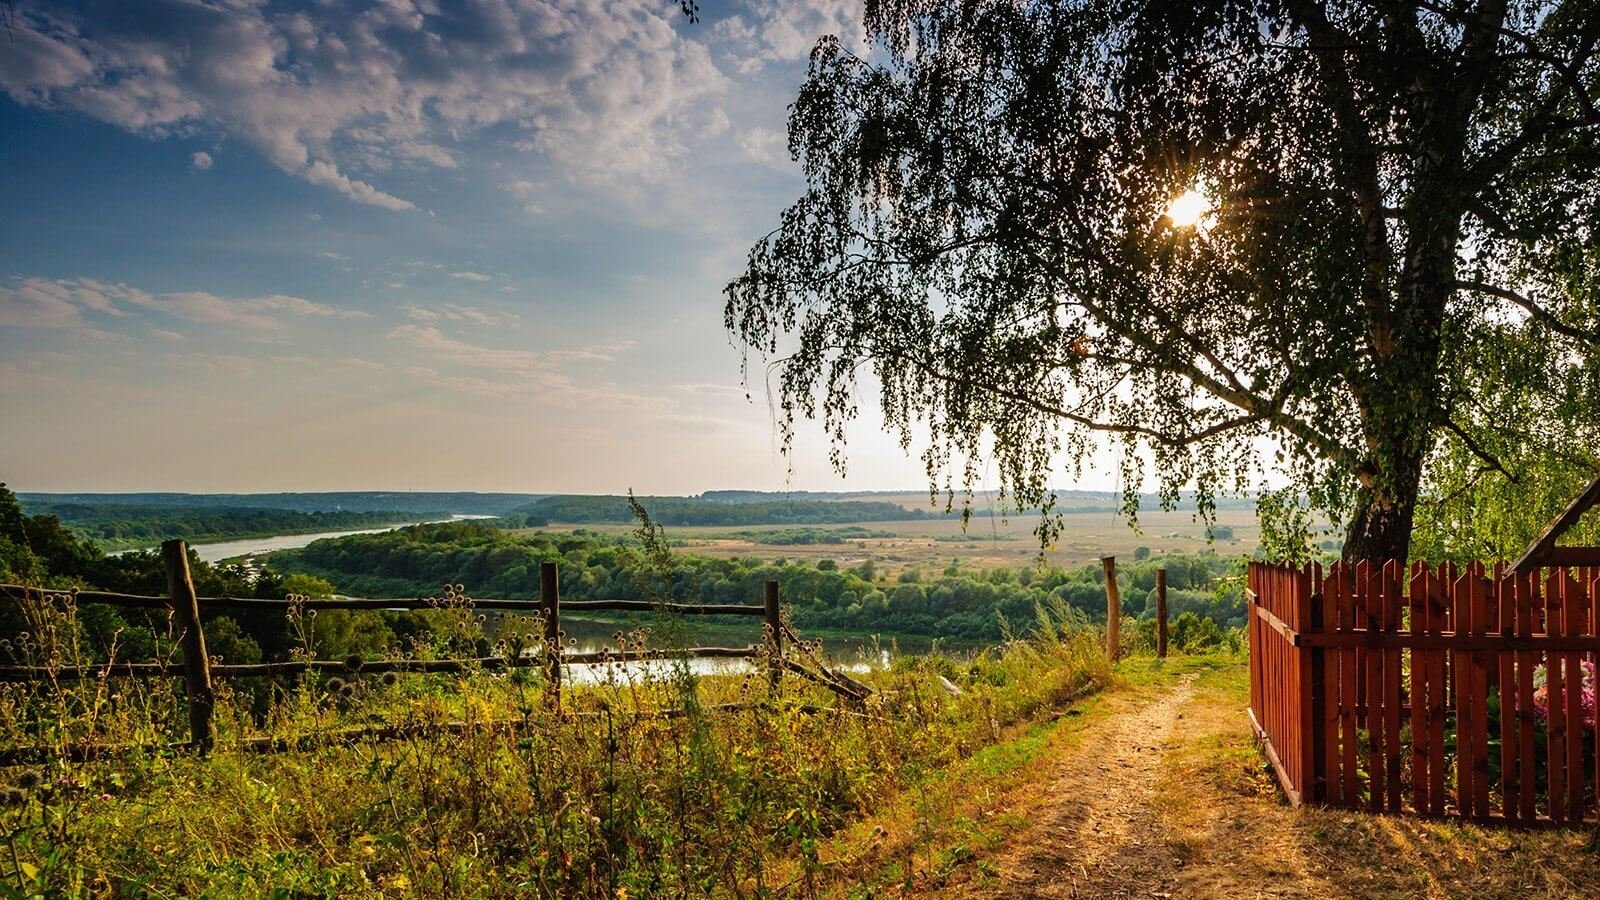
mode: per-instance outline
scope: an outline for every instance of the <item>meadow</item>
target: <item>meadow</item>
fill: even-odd
[[[834,560],[841,568],[855,567],[869,560],[892,576],[912,567],[943,569],[953,561],[974,570],[1037,565],[1041,560],[1037,514],[1015,514],[1008,517],[975,514],[964,526],[958,514],[922,520],[860,522],[854,527],[894,537],[849,537],[839,544],[775,545],[752,539],[750,533],[780,533],[793,527],[780,524],[746,527],[682,526],[669,529],[676,546],[696,555],[718,558],[758,557],[769,560],[810,561]],[[1107,554],[1130,561],[1141,546],[1153,556],[1198,554],[1210,550],[1225,556],[1248,556],[1255,551],[1261,532],[1253,510],[1219,509],[1214,524],[1230,530],[1234,540],[1208,540],[1207,527],[1190,511],[1142,511],[1138,531],[1130,529],[1126,520],[1111,512],[1073,512],[1064,517],[1065,528],[1055,544],[1042,550],[1044,565],[1071,569],[1094,563]],[[553,521],[549,527],[512,532],[526,534],[581,528],[594,533],[618,536],[629,534],[632,526],[616,524],[571,525]]]

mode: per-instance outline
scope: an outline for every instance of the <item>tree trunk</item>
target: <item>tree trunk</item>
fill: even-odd
[[[1407,561],[1416,505],[1420,488],[1422,463],[1421,456],[1409,456],[1389,461],[1383,476],[1370,487],[1364,487],[1358,492],[1356,510],[1349,527],[1342,552],[1343,559],[1348,562],[1367,560],[1379,563],[1390,560]]]

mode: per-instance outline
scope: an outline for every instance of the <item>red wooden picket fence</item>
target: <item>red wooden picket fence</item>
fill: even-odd
[[[1392,562],[1295,568],[1256,563],[1249,571],[1250,715],[1257,736],[1290,801],[1514,823],[1573,825],[1600,822],[1593,673],[1600,656],[1600,568],[1553,568],[1512,574],[1505,565],[1409,566]]]

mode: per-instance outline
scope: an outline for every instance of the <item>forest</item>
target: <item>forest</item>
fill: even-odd
[[[410,511],[325,511],[305,512],[273,508],[24,502],[24,508],[31,514],[54,516],[69,527],[107,549],[154,546],[167,539],[180,538],[192,542],[263,537],[282,534],[304,534],[382,526],[420,520],[427,514]]]
[[[1104,575],[1098,565],[1075,569],[1026,567],[977,570],[953,560],[942,569],[909,568],[890,578],[871,559],[849,568],[825,558],[814,565],[756,558],[719,559],[676,553],[672,598],[715,603],[754,603],[765,580],[778,580],[796,625],[802,628],[930,636],[992,642],[1004,638],[1003,622],[1031,621],[1038,606],[1057,598],[1089,619],[1105,619]],[[532,599],[538,595],[538,563],[554,560],[560,564],[562,597],[573,599],[643,599],[638,575],[643,561],[629,539],[584,533],[546,532],[517,536],[483,523],[443,523],[315,542],[304,548],[273,554],[269,566],[281,576],[307,575],[326,580],[342,593],[359,596],[429,596],[446,584],[463,584],[475,596]],[[1167,568],[1170,612],[1174,618],[1188,612],[1224,628],[1243,624],[1239,558],[1208,554],[1145,558],[1122,565],[1119,574],[1124,615],[1147,619],[1153,616],[1155,569]]]

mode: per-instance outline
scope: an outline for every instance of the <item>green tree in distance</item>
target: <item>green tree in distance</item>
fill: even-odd
[[[1578,444],[1600,439],[1600,178],[1600,6],[1591,0],[1550,3],[1442,0],[1410,3],[1062,0],[1016,3],[867,0],[868,47],[859,53],[832,37],[819,40],[789,121],[789,145],[809,184],[726,289],[725,324],[751,361],[772,365],[786,446],[798,415],[823,420],[842,468],[845,425],[857,415],[857,373],[875,374],[885,416],[906,443],[925,424],[933,439],[923,458],[933,488],[975,483],[990,439],[1002,484],[1019,506],[1047,506],[1056,458],[1081,466],[1100,434],[1124,446],[1122,479],[1130,514],[1149,458],[1166,504],[1191,483],[1202,500],[1264,482],[1256,442],[1269,438],[1292,481],[1262,508],[1265,526],[1281,532],[1308,521],[1298,497],[1346,526],[1346,557],[1406,558],[1429,463],[1443,454],[1489,474],[1472,489],[1523,478],[1540,434],[1494,413],[1508,404],[1557,411]],[[1210,199],[1184,217],[1163,214],[1190,189]],[[1046,516],[1040,538],[1050,540],[1060,521]]]

